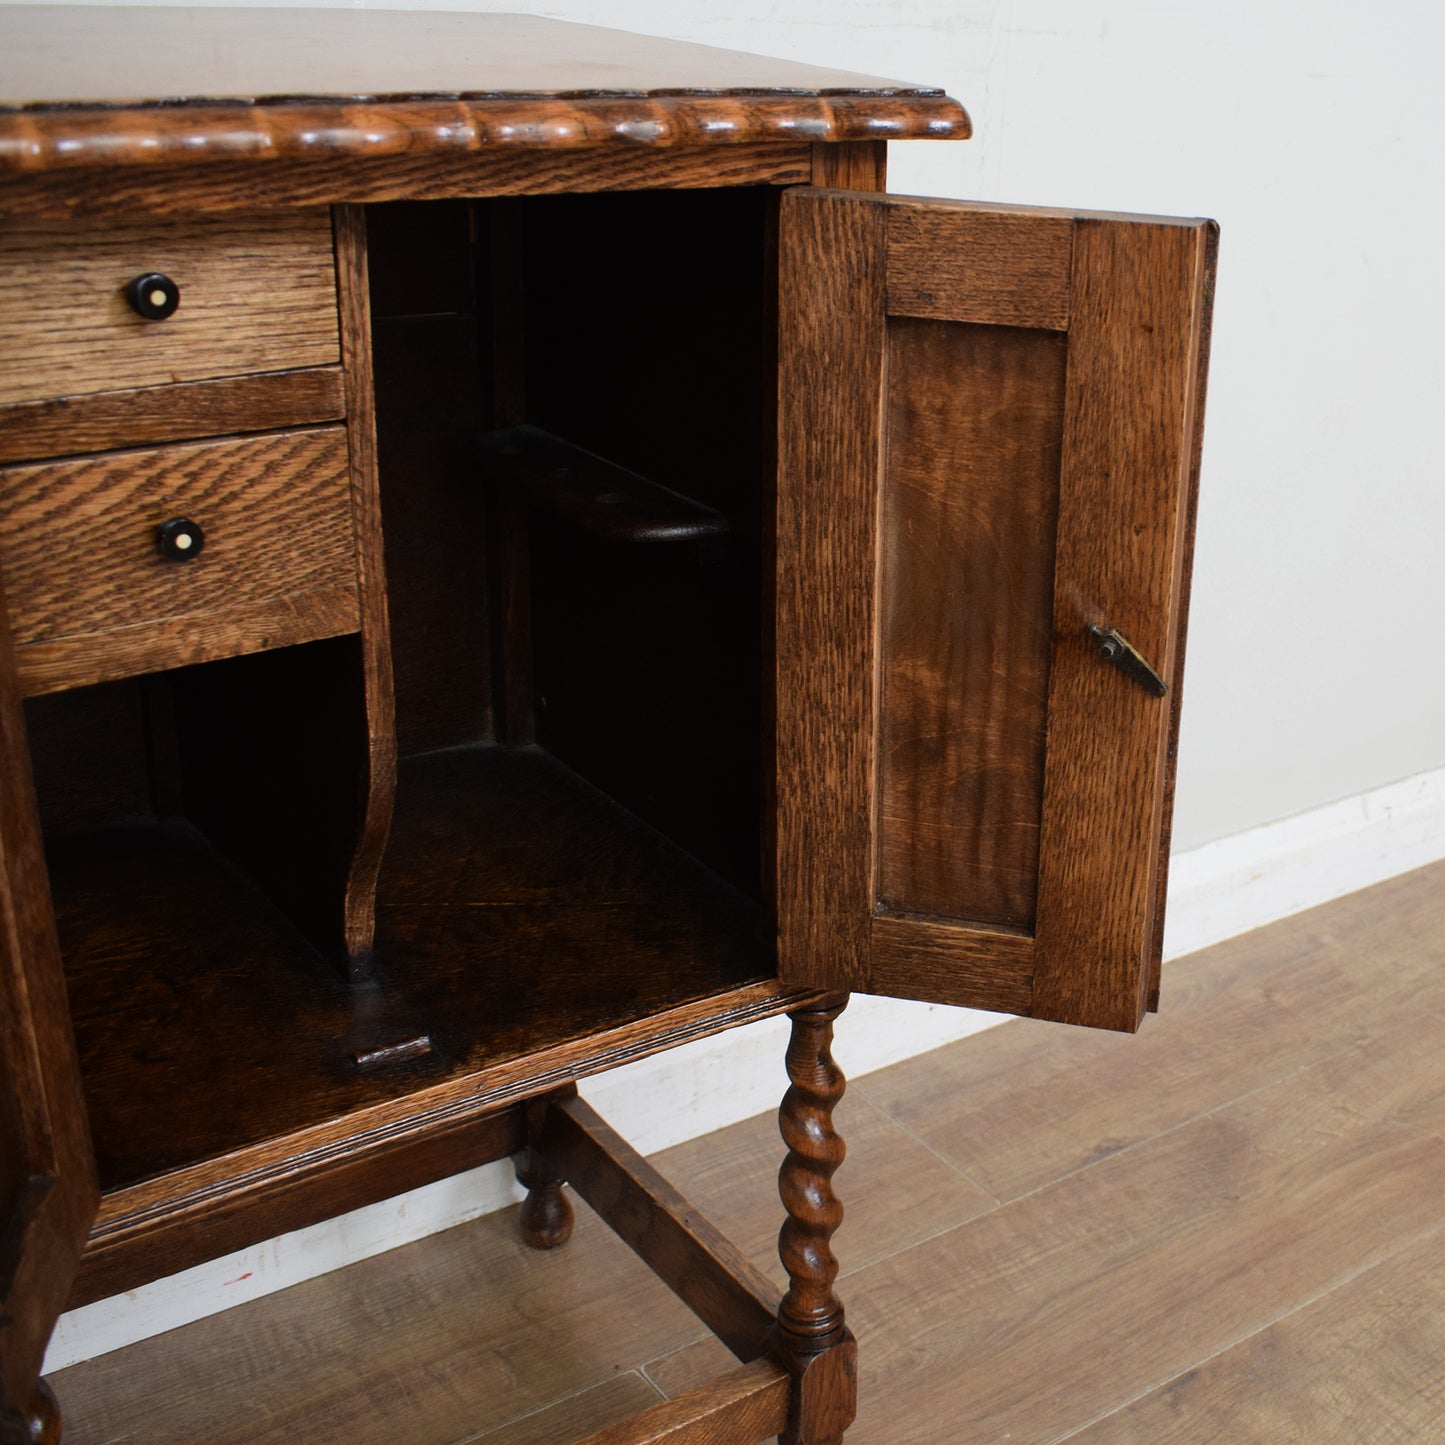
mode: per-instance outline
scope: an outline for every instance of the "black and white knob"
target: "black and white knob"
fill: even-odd
[[[179,306],[180,296],[178,285],[169,277],[160,273],[146,273],[133,278],[125,288],[126,295],[133,309],[143,318],[156,321],[163,320],[171,316]]]
[[[158,540],[161,552],[168,559],[179,562],[190,561],[199,555],[204,544],[204,532],[200,525],[187,518],[172,518],[160,524],[158,531]]]

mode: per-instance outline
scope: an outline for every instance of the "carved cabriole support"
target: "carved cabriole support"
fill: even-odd
[[[845,1078],[831,1056],[833,1023],[846,1006],[848,994],[832,994],[790,1014],[793,1028],[785,1062],[791,1083],[780,1110],[780,1130],[789,1150],[779,1174],[779,1191],[788,1217],[779,1235],[779,1254],[791,1283],[780,1305],[771,1344],[773,1356],[791,1372],[793,1383],[788,1430],[780,1439],[784,1445],[839,1445],[856,1409],[856,1345],[844,1322],[844,1308],[832,1290],[839,1269],[830,1241],[842,1221],[843,1209],[832,1188],[832,1177],[843,1161],[846,1149],[831,1116],[845,1089]]]

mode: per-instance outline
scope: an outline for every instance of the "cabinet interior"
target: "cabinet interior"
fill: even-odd
[[[775,378],[771,323],[773,195],[747,188],[386,205],[367,211],[380,494],[396,735],[394,813],[374,890],[375,948],[348,959],[340,920],[364,815],[369,740],[378,726],[360,633],[29,699],[27,717],[55,906],[101,1183],[113,1192],[655,1014],[771,977],[767,635]]]

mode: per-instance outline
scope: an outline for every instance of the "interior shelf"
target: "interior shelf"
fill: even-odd
[[[559,519],[605,540],[636,543],[718,540],[729,535],[729,521],[718,511],[537,427],[523,424],[489,433],[477,443],[483,474],[496,483],[517,489]]]
[[[114,825],[61,837],[51,847],[50,871],[103,1190],[118,1189],[514,1058],[765,978],[774,971],[760,907],[541,750],[476,746],[420,755],[402,762],[394,826],[380,885],[375,988],[354,990],[200,833],[181,822]]]

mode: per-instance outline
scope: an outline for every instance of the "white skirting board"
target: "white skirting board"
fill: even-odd
[[[1174,958],[1445,857],[1445,772],[1444,767],[1175,855],[1171,864],[1165,956]],[[45,1370],[57,1370],[413,1241],[521,1200],[509,1164],[503,1160],[247,1249],[63,1316],[49,1348]],[[786,1083],[783,1067],[787,1020],[773,1019],[683,1047],[587,1081],[582,1091],[629,1141],[646,1154],[776,1107]],[[850,1075],[861,1075],[993,1025],[1003,1016],[856,996],[838,1025],[837,1057]]]

